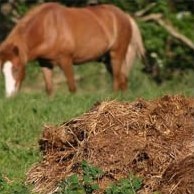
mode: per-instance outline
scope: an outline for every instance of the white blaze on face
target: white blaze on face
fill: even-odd
[[[12,71],[12,66],[13,66],[12,62],[8,61],[6,62],[5,62],[3,66],[3,71],[2,69],[5,78],[5,82],[6,96],[9,97],[13,95],[15,93],[16,89],[16,81],[13,76]]]

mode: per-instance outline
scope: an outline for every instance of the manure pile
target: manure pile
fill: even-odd
[[[107,186],[121,178],[127,177],[130,172],[142,178],[143,182],[143,187],[137,192],[141,194],[150,193],[157,191],[165,194],[169,193],[178,194],[194,194],[194,99],[181,96],[165,96],[157,100],[149,101],[141,99],[134,102],[105,101],[100,103],[96,103],[88,112],[59,126],[45,127],[42,137],[39,142],[41,152],[43,153],[43,158],[41,162],[33,166],[29,171],[27,175],[27,183],[34,184],[34,191],[42,193],[52,193],[56,190],[58,183],[74,173],[81,173],[80,168],[80,164],[84,159],[89,163],[102,169],[105,173],[98,181],[101,190],[97,193],[102,193]]]

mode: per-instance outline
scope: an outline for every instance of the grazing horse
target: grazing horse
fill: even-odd
[[[53,89],[52,82],[52,70],[54,65],[58,65],[63,71],[67,79],[69,91],[76,92],[76,86],[74,78],[73,64],[78,64],[89,61],[95,60],[107,53],[109,54],[111,63],[111,70],[113,77],[113,87],[115,91],[120,90],[126,90],[127,86],[127,74],[136,55],[143,56],[144,52],[141,36],[138,28],[134,20],[128,15],[118,8],[112,5],[104,5],[88,6],[84,8],[68,8],[57,3],[44,3],[33,8],[25,15],[13,29],[4,42],[0,45],[0,65],[5,78],[5,87],[7,97],[11,96],[18,91],[25,76],[25,66],[27,62],[33,60],[45,61],[48,63],[41,63],[42,70],[45,81],[47,94],[51,94]]]

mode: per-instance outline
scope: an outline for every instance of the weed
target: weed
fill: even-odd
[[[140,189],[142,185],[142,183],[141,179],[137,177],[130,174],[128,177],[129,178],[122,179],[117,182],[118,183],[113,184],[108,188],[106,189],[105,194],[136,194],[136,191]]]
[[[98,168],[88,164],[86,161],[83,161],[81,165],[83,173],[84,174],[80,177],[76,174],[73,175],[68,178],[60,184],[60,190],[57,194],[92,194],[93,192],[94,191],[99,189],[99,185],[95,181],[104,175],[102,174],[104,174],[102,170]],[[116,183],[111,185],[106,189],[104,193],[107,194],[136,194],[136,191],[140,189],[142,185],[142,180],[137,177],[130,174],[127,179],[122,179]]]
[[[69,177],[64,181],[60,184],[60,190],[58,194],[90,194],[94,191],[99,189],[99,185],[96,183],[95,182],[99,177],[103,175],[103,171],[98,168],[88,164],[86,161],[83,161],[81,165],[83,173],[83,176],[79,178],[77,174],[75,174]]]

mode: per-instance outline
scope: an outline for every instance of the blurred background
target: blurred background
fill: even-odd
[[[147,0],[139,0],[135,1],[129,0],[60,0],[56,1],[68,6],[82,7],[88,5],[92,5],[104,3],[114,4],[135,18],[141,31],[146,51],[147,63],[143,64],[142,62],[134,67],[132,72],[136,72],[135,75],[132,73],[132,78],[129,77],[131,90],[140,86],[136,83],[146,75],[151,83],[147,85],[156,84],[156,87],[164,85],[170,82],[175,82],[175,86],[177,87],[177,82],[182,84],[179,89],[185,87],[189,87],[189,90],[193,90],[194,50],[194,1],[192,0]],[[1,8],[0,19],[0,41],[3,41],[12,28],[29,9],[35,5],[45,2],[50,2],[47,0],[5,0],[0,3]],[[99,64],[96,70],[96,64],[90,67],[74,67],[77,74],[78,85],[88,85],[82,82],[87,78],[87,72],[84,76],[84,69],[87,69],[89,77],[95,77],[90,75],[92,74],[97,75],[94,82],[91,80],[85,82],[93,82],[92,85],[101,84],[95,81],[99,79],[99,73],[101,77],[105,71]],[[28,77],[37,75],[31,67]],[[60,83],[59,76],[57,76],[57,83]],[[133,80],[137,80],[134,84]],[[134,69],[138,69],[138,71],[134,70]],[[106,81],[110,82],[111,80]]]

